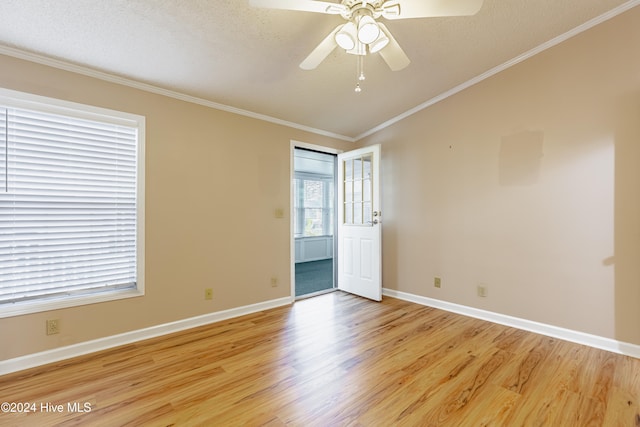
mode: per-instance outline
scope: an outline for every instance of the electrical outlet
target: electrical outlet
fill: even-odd
[[[206,288],[205,290],[205,294],[204,299],[207,300],[212,300],[213,298],[213,292],[212,288]]]
[[[277,277],[273,276],[275,277],[271,277],[270,282],[272,287],[277,287],[278,285],[278,281]]]
[[[59,319],[51,319],[46,321],[46,334],[49,335],[58,334],[60,331],[60,326]]]
[[[280,208],[276,208],[278,209],[275,209],[274,216],[279,219],[284,218],[284,209]]]
[[[477,295],[480,297],[487,297],[488,295],[488,289],[486,285],[485,285],[482,284],[477,286]]]
[[[439,288],[441,288],[441,278],[439,277],[435,277],[434,280],[434,287]]]

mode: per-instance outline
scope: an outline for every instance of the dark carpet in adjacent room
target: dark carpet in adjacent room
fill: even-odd
[[[300,296],[324,290],[333,288],[333,259],[314,261],[295,264],[295,278],[296,296]]]

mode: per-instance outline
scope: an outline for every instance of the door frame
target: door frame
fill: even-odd
[[[294,164],[295,148],[307,149],[328,154],[338,155],[344,151],[334,148],[313,144],[307,143],[295,140],[290,140],[290,174],[289,178],[290,188],[290,212],[289,217],[290,233],[290,293],[291,301],[295,302],[296,298],[295,291],[295,236],[294,223],[293,219],[295,214],[294,197],[294,181],[295,175]],[[334,237],[333,241],[334,267],[334,289],[336,289],[337,271],[337,242],[336,235],[337,217],[334,223]],[[337,185],[337,177],[334,176],[334,185]],[[333,214],[337,216],[337,210]]]

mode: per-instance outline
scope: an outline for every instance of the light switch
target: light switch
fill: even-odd
[[[275,218],[284,218],[284,210],[281,208],[277,208],[275,211]]]

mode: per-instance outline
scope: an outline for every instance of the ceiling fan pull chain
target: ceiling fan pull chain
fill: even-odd
[[[363,82],[366,78],[364,72],[364,56],[358,55],[357,58],[357,78],[356,85],[354,91],[359,94],[362,90],[361,85],[360,87],[360,82]]]
[[[367,78],[366,77],[364,73],[364,56],[362,56],[358,55],[357,60],[358,60],[357,67],[357,76],[359,81],[363,81]]]

